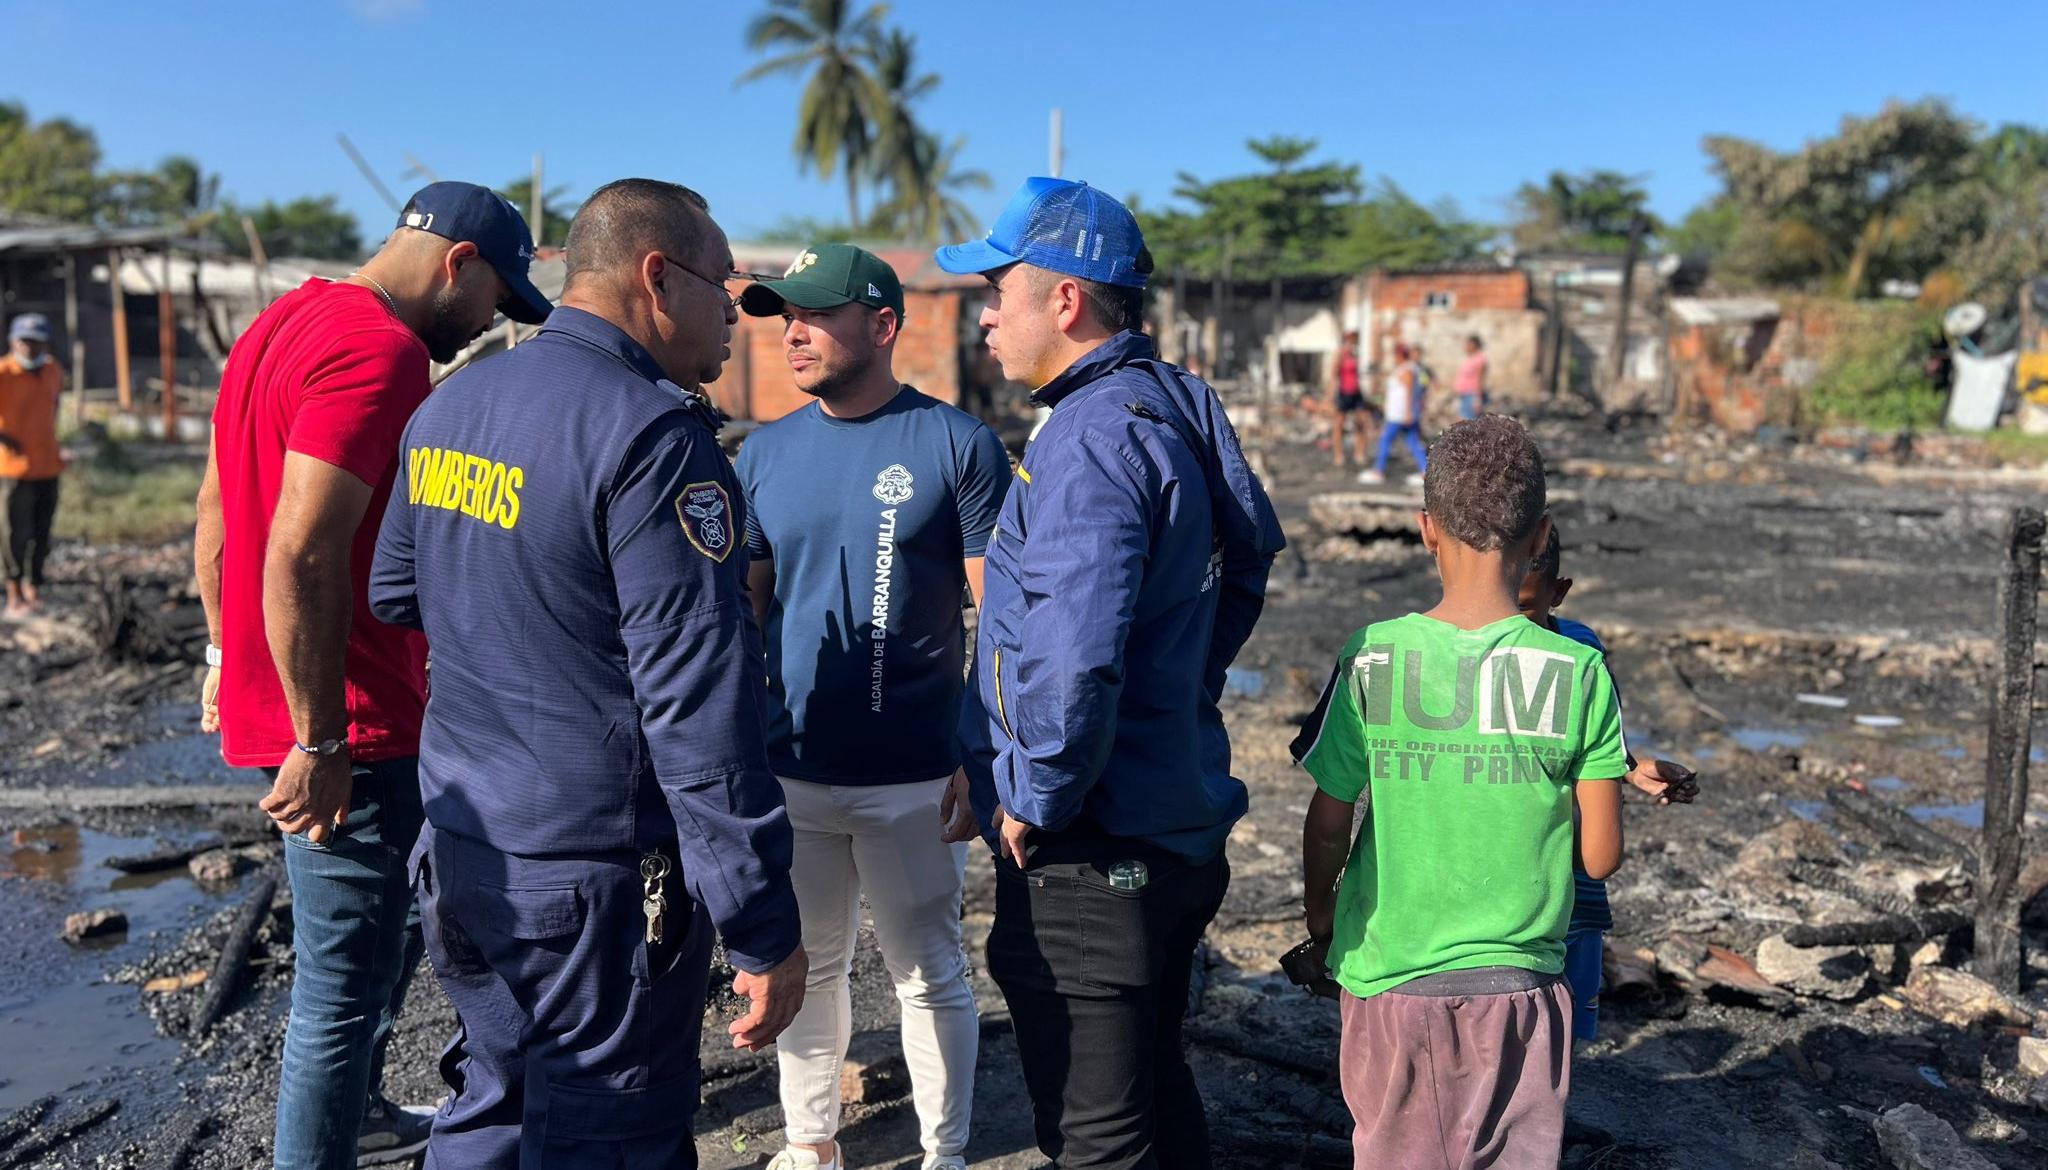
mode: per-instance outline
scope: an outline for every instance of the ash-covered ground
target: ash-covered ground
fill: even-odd
[[[1787,930],[1892,920],[1938,928],[1970,913],[2005,517],[2048,479],[1965,468],[1900,468],[1850,452],[1719,446],[1562,418],[1538,422],[1574,588],[1565,611],[1607,636],[1635,750],[1690,762],[1704,777],[1695,806],[1628,805],[1628,860],[1611,885],[1616,920],[1601,1037],[1576,1056],[1566,1166],[1607,1169],[1883,1165],[1875,1116],[1914,1103],[1996,1165],[2016,1170],[2048,1164],[2048,1084],[2019,1070],[2022,1035],[2048,1035],[2048,905],[2035,898],[2026,996],[1990,998],[1966,979],[1968,929],[1873,944],[1791,947]],[[290,968],[288,900],[268,909],[222,1018],[202,1037],[187,1036],[242,902],[280,863],[252,808],[262,782],[222,766],[195,727],[197,608],[189,587],[189,545],[155,549],[62,549],[54,617],[0,633],[0,933],[0,1120],[0,1167],[262,1167],[267,1158]],[[1285,752],[1344,638],[1357,625],[1434,603],[1435,577],[1405,517],[1415,504],[1398,489],[1363,494],[1296,419],[1244,425],[1290,533],[1264,618],[1236,669],[1225,707],[1252,810],[1231,839],[1232,890],[1212,932],[1189,1035],[1226,1167],[1348,1166],[1347,1119],[1335,1085],[1336,1008],[1287,985],[1276,959],[1300,938],[1298,831],[1311,786]],[[871,944],[856,969],[857,1040],[844,1142],[853,1166],[917,1167],[916,1126],[892,1040],[895,1002]],[[1002,998],[979,972],[993,881],[977,855],[965,907],[984,1020],[972,1163],[1005,1170],[1039,1166]],[[772,1060],[722,1050],[729,998],[707,1013],[700,1154],[712,1170],[762,1165],[781,1145]],[[393,1045],[387,1089],[399,1101],[430,1102],[442,1093],[435,1064],[454,1016],[423,966]],[[132,875],[105,866],[108,858],[226,845],[203,883],[183,863]],[[2030,890],[2048,882],[2048,793],[2036,788],[2027,829]],[[127,914],[127,930],[77,944],[59,939],[67,914],[112,907]]]

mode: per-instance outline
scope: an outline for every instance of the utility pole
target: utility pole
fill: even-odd
[[[1610,359],[1609,386],[1618,384],[1624,375],[1628,345],[1627,331],[1632,304],[1635,272],[1641,253],[1642,238],[1647,225],[1646,216],[1638,214],[1631,219],[1621,279],[1619,304],[1616,319],[1616,331]]]
[[[1050,114],[1049,149],[1049,177],[1061,178],[1063,166],[1063,110],[1054,106]]]

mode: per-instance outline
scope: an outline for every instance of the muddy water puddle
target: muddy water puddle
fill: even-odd
[[[144,874],[126,874],[106,866],[107,859],[202,842],[217,836],[203,828],[170,829],[152,836],[124,836],[66,823],[0,833],[0,933],[11,937],[12,945],[0,948],[0,1103],[1,1115],[51,1093],[68,1101],[95,1095],[135,1096],[139,1084],[151,1080],[166,1088],[181,1044],[159,1034],[135,985],[105,982],[107,972],[144,958],[158,943],[183,936],[232,897],[233,887],[218,891],[201,888],[182,865]],[[127,930],[73,944],[58,937],[66,914],[116,908],[128,917]]]

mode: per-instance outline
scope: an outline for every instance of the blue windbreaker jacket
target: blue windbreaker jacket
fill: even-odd
[[[1159,360],[1149,337],[1124,331],[1089,353],[1034,396],[1053,413],[1019,465],[988,552],[973,685],[962,708],[961,743],[975,809],[992,843],[995,807],[1052,833],[1137,838],[1198,862],[1215,856],[1248,803],[1244,785],[1230,775],[1230,746],[1218,709],[1226,671],[1258,620],[1271,563],[1284,542],[1276,517],[1212,388],[1189,373]]]

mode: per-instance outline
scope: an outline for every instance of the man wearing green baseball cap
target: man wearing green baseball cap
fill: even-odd
[[[837,1170],[841,1069],[850,1039],[848,980],[862,892],[872,909],[882,956],[897,988],[926,1170],[964,1169],[979,1028],[961,944],[960,908],[967,842],[979,832],[958,767],[954,733],[964,689],[963,585],[979,604],[982,560],[1011,474],[1005,449],[981,422],[898,381],[891,360],[905,317],[898,275],[879,256],[846,244],[804,248],[781,279],[751,284],[739,301],[750,315],[783,318],[785,352],[797,387],[818,400],[750,435],[737,462],[748,501],[749,585],[769,663],[769,759],[782,782],[795,839],[791,869],[811,971],[804,1005],[777,1043],[788,1147],[770,1163],[771,1170]]]

